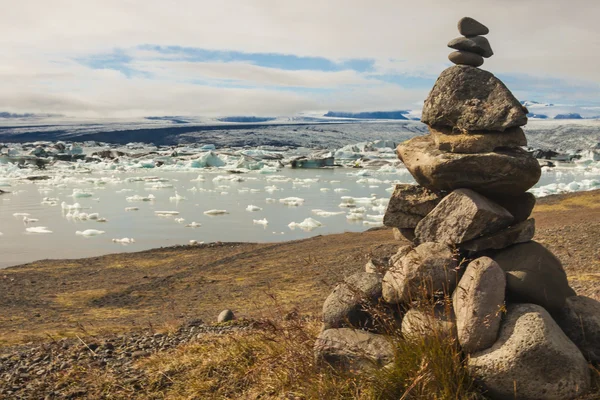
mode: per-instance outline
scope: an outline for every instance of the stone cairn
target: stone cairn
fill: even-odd
[[[463,37],[450,41],[449,47],[459,50],[448,57],[456,64],[442,72],[424,104],[422,120],[429,128],[430,134],[408,140],[397,147],[397,154],[419,185],[399,184],[392,195],[384,219],[384,224],[393,228],[395,238],[411,240],[412,245],[402,246],[385,263],[372,258],[364,271],[351,276],[333,290],[323,305],[323,329],[315,344],[315,355],[318,361],[344,368],[382,367],[393,362],[395,355],[388,331],[381,332],[379,309],[388,310],[405,340],[444,332],[459,343],[471,374],[491,399],[573,399],[589,390],[591,377],[588,362],[600,363],[600,302],[576,294],[569,285],[561,262],[541,244],[534,241],[535,221],[530,217],[536,198],[526,191],[540,179],[541,170],[538,161],[521,148],[528,143],[521,127],[527,123],[527,111],[500,80],[490,73],[477,68],[492,52],[487,40],[482,36],[490,31],[472,18],[462,18],[457,26]],[[424,311],[422,304],[430,304],[433,312]]]

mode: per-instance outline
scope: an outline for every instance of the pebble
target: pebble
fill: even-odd
[[[482,35],[486,35],[489,33],[489,29],[487,27],[476,20],[470,17],[465,17],[458,21],[458,29],[461,35],[468,37],[473,36]]]

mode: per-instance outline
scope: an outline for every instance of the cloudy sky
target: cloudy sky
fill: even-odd
[[[0,111],[48,113],[90,117],[129,117],[153,115],[255,115],[278,116],[329,110],[352,111],[418,109],[440,72],[449,65],[447,42],[458,35],[456,23],[461,16],[472,16],[490,27],[488,38],[496,54],[482,66],[502,78],[519,99],[600,107],[600,2],[592,0],[195,0],[18,0],[0,0]]]

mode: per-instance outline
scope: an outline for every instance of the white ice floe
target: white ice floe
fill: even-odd
[[[75,232],[77,236],[78,235],[88,237],[94,236],[101,235],[105,233],[105,231],[103,231],[92,229],[86,229],[88,230],[81,231],[77,231]]]
[[[75,203],[72,205],[70,205],[63,201],[61,204],[61,208],[68,211],[84,209],[80,203]]]
[[[47,227],[43,227],[39,226],[41,227],[32,227],[26,228],[26,232],[30,233],[43,234],[50,234],[54,232],[50,231]]]
[[[191,245],[204,244],[204,241],[190,240],[189,243]]]
[[[568,183],[554,183],[535,188],[529,190],[537,197],[543,197],[554,194],[567,193],[581,191],[585,191],[597,189],[600,189],[600,181],[593,179],[589,180],[585,179],[580,181],[575,181]]]
[[[178,215],[181,213],[178,211],[154,211],[155,214],[159,216],[171,216]]]
[[[319,209],[314,209],[310,211],[317,216],[326,217],[328,217],[338,215],[342,215],[346,213],[344,211],[334,212],[327,211]]]
[[[227,214],[229,213],[225,210],[212,209],[204,212],[205,215],[220,215]]]
[[[264,218],[260,220],[253,220],[253,224],[263,225],[264,226],[268,225],[268,222],[266,218]]]
[[[254,212],[256,211],[260,211],[263,209],[259,207],[254,205],[249,205],[246,207],[246,211]]]
[[[205,179],[202,175],[198,175],[197,178],[189,180],[191,181],[189,182],[204,182],[205,180]]]
[[[272,198],[267,198],[265,199],[266,203],[275,203],[276,201],[276,199]]]
[[[13,214],[14,217],[27,217],[31,215],[32,214],[26,213],[18,212]]]
[[[363,225],[368,226],[376,227],[379,226],[383,226],[383,222],[375,221],[363,221]]]
[[[88,191],[84,189],[73,189],[73,193],[69,196],[75,198],[88,198],[93,196],[93,193]]]
[[[299,206],[303,204],[305,200],[303,198],[295,197],[287,197],[289,198],[284,198],[279,200],[279,202],[288,206]]]
[[[175,201],[175,202],[179,201],[186,200],[186,198],[180,195],[176,192],[175,196],[168,197],[170,201]]]
[[[332,189],[328,188],[320,188],[320,191],[323,192],[328,192]]]
[[[186,227],[197,228],[201,226],[201,224],[197,222],[192,222],[189,224],[185,225]]]
[[[178,223],[182,223],[186,220],[183,218],[175,218],[174,221]]]
[[[113,238],[112,241],[112,242],[121,244],[126,245],[130,244],[135,243],[135,240],[132,238],[125,238],[117,239]]]
[[[125,211],[137,211],[140,209],[137,207],[127,207],[126,206]]]
[[[149,196],[143,196],[137,195],[126,197],[126,200],[131,202],[134,201],[153,201],[155,200],[155,196],[152,194],[147,195]]]
[[[334,192],[338,193],[343,192],[348,192],[349,190],[345,188],[336,188],[335,187]]]
[[[38,220],[40,219],[33,218],[29,218],[26,216],[23,217],[23,222],[27,224],[28,223],[32,223],[40,221]]]
[[[291,229],[299,228],[305,231],[311,231],[317,228],[322,226],[322,224],[318,221],[314,219],[309,217],[310,218],[307,218],[303,221],[299,223],[295,222],[292,222],[287,226]]]

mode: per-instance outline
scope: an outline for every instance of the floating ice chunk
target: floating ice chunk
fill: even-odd
[[[154,211],[155,214],[159,216],[170,216],[179,215],[180,212],[178,211]]]
[[[289,198],[284,198],[279,200],[280,203],[290,206],[299,206],[303,204],[305,200],[303,198],[295,197],[287,197]]]
[[[266,218],[264,218],[260,220],[253,220],[253,224],[263,225],[264,226],[268,225],[268,222]]]
[[[18,213],[14,213],[13,216],[18,217],[27,217],[31,215],[29,213],[25,213],[17,212]]]
[[[83,189],[73,189],[73,193],[69,196],[75,198],[88,198],[93,196],[93,193],[87,191]]]
[[[367,226],[371,226],[375,227],[379,226],[383,226],[383,222],[373,221],[363,221],[363,225]]]
[[[254,212],[256,211],[260,211],[263,209],[257,206],[252,205],[248,205],[246,209],[246,211]]]
[[[289,228],[293,230],[297,228],[301,229],[305,231],[311,231],[323,225],[320,222],[310,217],[299,223],[293,222],[291,222],[288,226]]]
[[[88,230],[80,231],[76,231],[76,235],[84,236],[87,237],[101,235],[105,233],[105,231],[103,231],[92,229],[86,229]]]
[[[27,224],[28,223],[32,223],[40,221],[38,220],[40,219],[33,218],[29,218],[26,216],[23,217],[23,222]]]
[[[329,217],[332,216],[345,214],[345,212],[344,211],[336,212],[332,212],[319,209],[315,209],[310,211],[317,216],[325,217]]]
[[[185,225],[186,227],[197,228],[201,226],[201,224],[197,222],[192,222],[189,224]]]
[[[117,243],[119,243],[125,245],[131,244],[136,242],[135,241],[133,238],[123,238],[121,239],[112,239],[112,242]]]
[[[88,214],[88,219],[92,220],[96,220],[100,219],[99,214],[97,213],[92,213]]]
[[[205,244],[204,243],[204,241],[190,240],[189,243],[191,245]]]
[[[383,221],[384,215],[380,214],[374,215],[367,214],[366,217],[368,219],[376,221]]]
[[[64,202],[62,202],[61,205],[62,209],[65,210],[71,211],[72,210],[79,210],[84,208],[78,203],[74,203],[73,205],[69,205]]]
[[[127,207],[126,206],[125,211],[137,211],[140,209],[137,207]]]
[[[205,180],[205,179],[202,175],[198,175],[197,178],[190,180],[190,182],[204,182]]]
[[[103,218],[99,218],[98,217],[97,222],[99,222],[103,223],[108,221],[107,219],[102,217]]]
[[[364,220],[364,214],[360,213],[350,213],[346,215],[347,220],[354,221]]]
[[[153,201],[155,200],[155,196],[153,194],[149,194],[147,197],[136,195],[127,197],[126,200],[131,202],[132,201]]]
[[[229,213],[225,210],[212,209],[204,212],[205,215],[220,215],[227,214]]]
[[[146,184],[150,186],[146,188],[147,190],[152,189],[166,189],[173,188],[173,186],[172,184],[164,183],[158,183],[148,184],[148,183]]]
[[[274,185],[270,186],[266,186],[265,188],[265,191],[272,194],[273,193],[276,191],[280,191],[283,190]]]
[[[320,188],[320,191],[323,192],[327,192],[331,190],[332,189],[326,188]]]
[[[266,198],[266,203],[275,203],[276,201],[276,199],[272,198]]]
[[[49,234],[54,233],[51,231],[47,229],[49,228],[45,227],[40,227],[42,226],[38,227],[32,227],[26,228],[26,232],[30,233],[43,234]]]
[[[345,188],[335,188],[334,191],[335,192],[339,193],[344,192],[348,192],[349,190]]]
[[[175,222],[180,223],[182,223],[186,220],[183,218],[175,218],[175,220],[174,218]]]
[[[168,200],[178,202],[176,201],[186,200],[186,198],[180,195],[176,192],[175,196],[172,196],[168,198],[170,199]]]

